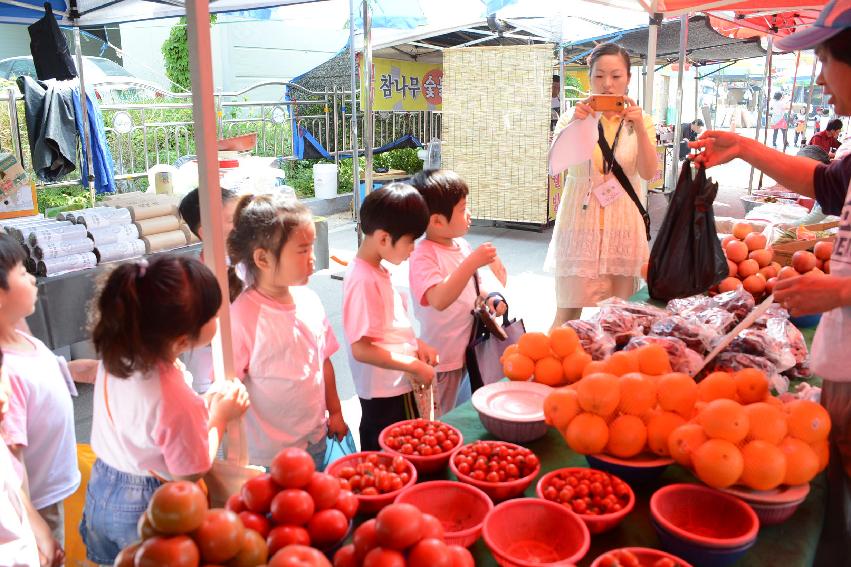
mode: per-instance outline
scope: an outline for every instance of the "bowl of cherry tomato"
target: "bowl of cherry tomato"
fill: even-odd
[[[605,472],[584,468],[563,468],[549,472],[538,481],[536,491],[538,497],[561,504],[575,513],[585,522],[591,534],[598,534],[614,528],[632,511],[635,503],[635,496],[629,485],[617,477]]]
[[[530,450],[512,443],[497,441],[480,440],[461,447],[454,452],[450,461],[450,468],[459,481],[475,486],[489,496],[495,503],[521,495],[531,484],[540,471],[540,462],[537,456]]]
[[[358,513],[374,513],[392,503],[404,489],[415,484],[418,476],[416,468],[403,457],[375,451],[366,451],[345,456],[332,463],[326,470],[327,473],[340,479],[342,487],[352,491],[358,499]]]
[[[396,502],[412,504],[422,511],[437,518],[443,526],[445,543],[469,547],[479,539],[484,521],[495,505],[484,492],[472,485],[453,481],[437,480],[420,483],[407,488],[397,497]]]
[[[433,474],[439,472],[445,468],[453,451],[463,443],[463,436],[459,430],[443,422],[420,419],[413,419],[395,423],[385,428],[379,435],[379,444],[385,452],[400,455],[411,462],[417,469],[420,475]]]
[[[590,567],[692,567],[689,563],[675,556],[660,550],[648,548],[634,547],[612,550],[596,558]]]

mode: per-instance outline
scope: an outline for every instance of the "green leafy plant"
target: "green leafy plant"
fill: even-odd
[[[161,51],[164,58],[166,74],[172,84],[186,91],[191,90],[191,81],[189,61],[188,36],[186,22],[186,18],[182,17],[176,25],[171,28],[169,36],[162,46]],[[213,14],[209,17],[211,25],[215,24],[217,15]]]
[[[66,208],[68,210],[80,209],[90,206],[90,198],[88,190],[80,186],[73,186],[75,187],[43,188],[38,191],[38,205],[39,211],[43,213],[48,209],[58,207]]]

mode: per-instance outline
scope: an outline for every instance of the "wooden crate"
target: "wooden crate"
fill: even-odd
[[[817,242],[831,242],[835,241],[835,236],[811,240],[802,240],[788,241],[778,244],[773,244],[771,247],[774,253],[774,260],[784,266],[791,265],[793,253],[802,250],[812,250]],[[804,228],[813,231],[822,231],[838,227],[840,222],[835,221],[834,222],[822,223],[810,225],[805,225]]]

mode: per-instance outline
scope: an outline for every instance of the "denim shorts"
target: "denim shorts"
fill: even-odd
[[[87,559],[99,565],[111,565],[121,549],[138,540],[137,523],[140,517],[145,511],[152,496],[161,483],[153,477],[138,476],[118,471],[98,459],[94,463],[87,487],[85,505],[79,529],[81,537],[87,548]]]

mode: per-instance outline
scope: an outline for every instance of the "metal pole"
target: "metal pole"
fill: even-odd
[[[358,146],[357,101],[357,77],[358,73],[355,46],[355,34],[356,0],[350,0],[350,20],[349,24],[350,32],[351,78],[351,108],[350,131],[352,160],[353,190],[353,205],[358,245],[362,242],[362,234],[360,220],[360,180]],[[345,105],[345,96],[343,98]]]
[[[559,45],[559,64],[560,86],[559,98],[560,100],[560,110],[559,115],[563,114],[566,109],[565,82],[564,50],[563,45]]]
[[[364,112],[364,120],[365,168],[365,194],[368,195],[373,190],[373,162],[374,128],[373,103],[374,95],[373,88],[374,82],[372,58],[371,33],[371,18],[368,1],[363,1],[364,40],[364,77],[366,98]]]
[[[797,80],[799,68],[801,52],[798,50],[796,58],[796,65],[794,74],[793,79],[793,85],[790,100],[788,114],[791,120],[793,117],[793,108],[795,97],[795,91],[797,84]],[[785,138],[788,142],[788,128],[789,124],[787,122],[787,132],[786,130],[787,137]],[[785,144],[784,147],[784,154],[788,145],[789,144]],[[795,124],[795,128],[797,128],[797,124]]]
[[[79,82],[80,96],[82,111],[83,137],[83,142],[86,159],[87,167],[85,172],[81,172],[85,185],[88,189],[90,194],[91,205],[94,206],[96,198],[96,193],[93,181],[92,146],[88,117],[88,103],[84,75],[84,69],[81,48],[81,44],[79,27],[75,23],[74,30],[74,38],[76,62],[79,76]]]
[[[701,118],[698,114],[699,108],[699,93],[700,89],[699,74],[699,69],[695,64],[695,79],[694,77],[695,85],[694,108],[694,119]]]
[[[773,42],[773,35],[768,35],[768,44],[765,67],[762,85],[770,84],[769,68],[770,70]],[[759,141],[762,118],[763,101],[761,97],[763,96],[763,89],[760,89],[759,98],[757,105],[757,122],[754,140]],[[752,193],[755,168],[751,166],[749,177],[748,192],[749,196]],[[766,106],[766,134],[768,129],[767,120],[768,106],[770,103],[770,96],[766,95]]]
[[[680,38],[678,79],[676,96],[677,102],[677,107],[675,127],[674,148],[676,159],[673,160],[669,182],[672,188],[676,186],[677,181],[679,174],[679,159],[677,154],[682,135],[682,114],[683,92],[683,83],[684,69],[686,61],[686,49],[688,41],[688,23],[689,16],[686,14],[680,17]]]
[[[766,77],[767,87],[765,97],[765,106],[766,126],[763,135],[763,144],[767,146],[767,139],[769,127],[768,121],[770,120],[770,112],[772,79],[771,73],[772,67],[773,41],[773,35],[769,35],[766,62]],[[758,188],[761,188],[764,174],[761,170],[758,182]],[[749,185],[749,195],[751,190]]]
[[[808,126],[809,120],[809,115],[811,110],[813,94],[814,94],[815,80],[816,73],[818,62],[819,61],[817,56],[814,56],[814,59],[810,79],[810,86],[808,95],[806,108],[805,115],[805,129],[804,136],[806,137],[806,130]]]
[[[24,158],[23,149],[20,137],[20,132],[18,122],[17,106],[16,95],[17,89],[11,87],[7,90],[8,96],[8,108],[10,119],[10,128],[13,151],[22,167],[24,167]]]
[[[651,5],[654,12],[649,21],[648,36],[648,49],[646,61],[646,65],[647,69],[645,81],[645,92],[644,109],[646,113],[653,117],[654,111],[653,107],[654,91],[654,83],[655,65],[657,49],[657,40],[658,30],[662,20],[661,14],[654,13],[657,4],[657,0],[653,0]]]

